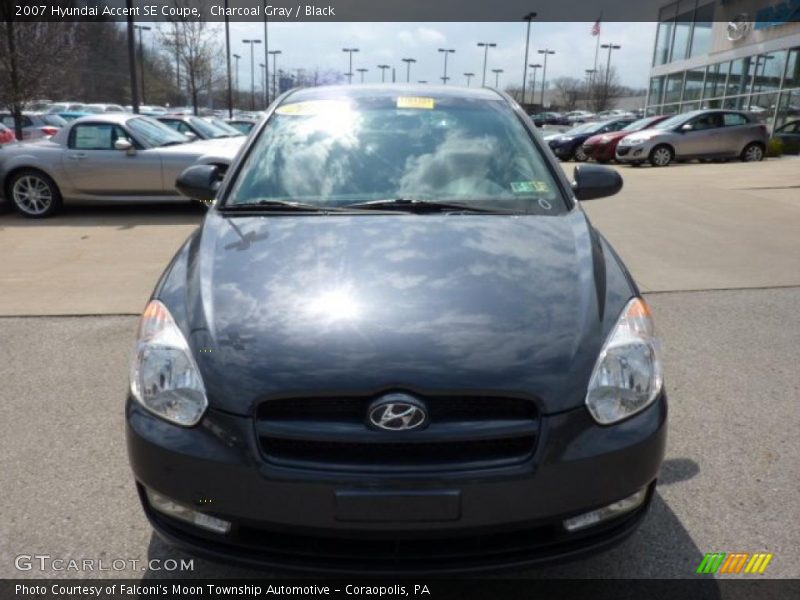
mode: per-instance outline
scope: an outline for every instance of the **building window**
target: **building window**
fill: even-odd
[[[761,122],[767,122],[771,120],[777,105],[778,93],[766,93],[764,94],[755,94],[751,96],[748,105],[744,108]]]
[[[779,89],[786,62],[787,55],[787,51],[779,51],[768,54],[760,55],[753,61],[753,72],[754,76],[753,93],[767,92]]]
[[[691,70],[686,72],[686,79],[684,88],[683,99],[685,101],[699,100],[702,96],[704,83],[705,72],[705,68]]]
[[[664,76],[660,77],[655,77],[651,78],[650,82],[649,97],[648,104],[660,104],[662,100],[664,84]]]
[[[705,98],[712,98],[724,95],[725,86],[727,78],[730,63],[725,62],[707,66],[707,71],[703,96]]]
[[[657,30],[655,49],[655,54],[653,64],[658,65],[665,64],[669,62],[670,53],[677,10],[677,2],[661,9],[659,16],[659,22]]]
[[[672,74],[667,76],[666,89],[664,102],[680,102],[683,85],[684,72]]]
[[[695,21],[691,41],[689,57],[691,57],[708,54],[711,44],[711,32],[713,23],[714,11],[714,3],[710,3],[697,8],[695,15]]]
[[[800,87],[800,48],[796,48],[791,50],[789,54],[783,89]]]
[[[750,67],[753,57],[748,57],[732,61],[726,91],[725,97],[745,94],[749,91],[751,70]]]
[[[681,0],[678,10],[678,14],[675,20],[673,41],[670,62],[686,59],[689,55],[689,45],[692,34],[692,28],[694,16],[694,0]]]

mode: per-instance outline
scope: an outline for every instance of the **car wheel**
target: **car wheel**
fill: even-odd
[[[584,162],[588,160],[588,157],[582,147],[578,146],[575,150],[573,154],[573,159],[578,162]]]
[[[62,198],[56,185],[50,177],[38,170],[24,170],[15,174],[11,179],[8,185],[9,196],[18,212],[27,218],[44,218],[53,215],[61,208]]]
[[[669,165],[672,161],[674,156],[671,147],[664,145],[659,145],[652,150],[649,156],[649,160],[652,165],[658,167],[664,167]]]
[[[755,162],[763,160],[764,156],[764,150],[761,144],[755,143],[749,143],[744,149],[741,154],[741,160],[747,162]]]

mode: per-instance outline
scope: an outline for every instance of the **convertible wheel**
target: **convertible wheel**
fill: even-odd
[[[24,170],[14,175],[9,184],[10,197],[16,209],[24,216],[30,218],[41,218],[48,217],[56,213],[61,207],[62,199],[57,187],[50,177],[40,171],[32,170]]]
[[[667,145],[659,145],[652,150],[649,157],[650,162],[653,166],[660,167],[664,167],[669,165],[673,159],[673,152]]]
[[[575,150],[573,155],[573,159],[578,162],[584,162],[588,160],[588,156],[582,148],[582,147],[578,146]]]
[[[756,143],[751,143],[746,146],[742,152],[741,156],[741,160],[747,162],[755,162],[763,160],[764,156],[764,149],[760,144]]]

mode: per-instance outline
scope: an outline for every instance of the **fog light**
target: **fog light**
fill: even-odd
[[[631,511],[640,506],[646,498],[647,488],[645,487],[636,492],[630,496],[606,506],[565,520],[564,525],[565,529],[570,532],[574,532],[589,527]]]
[[[638,155],[642,154],[643,150],[641,148],[634,151],[633,154],[638,156]]]
[[[156,510],[177,519],[187,522],[215,533],[225,534],[229,532],[231,527],[231,523],[227,521],[196,511],[184,505],[180,504],[165,496],[147,488],[146,493],[151,506]]]

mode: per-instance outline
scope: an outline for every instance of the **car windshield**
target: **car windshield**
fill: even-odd
[[[189,141],[187,137],[182,134],[155,120],[147,117],[136,117],[127,121],[127,126],[136,136],[141,141],[151,147],[156,147],[180,143],[185,143]]]
[[[288,103],[278,107],[260,134],[226,200],[225,206],[282,200],[329,208],[378,200],[395,200],[457,203],[477,208],[552,215],[563,213],[567,209],[544,158],[520,120],[504,102],[454,98],[407,97],[388,95]]]
[[[210,118],[209,122],[214,126],[230,135],[235,136],[241,135],[240,131],[234,127],[217,118]]]
[[[654,129],[671,129],[680,125],[689,120],[694,115],[690,114],[680,114],[669,118],[653,126]]]
[[[205,138],[219,138],[228,136],[230,134],[217,127],[212,123],[202,118],[193,116],[191,117],[187,117],[187,121]]]
[[[573,128],[563,133],[564,136],[569,136],[587,132],[596,127],[597,123],[586,123]]]
[[[46,114],[42,116],[42,120],[49,125],[57,127],[63,127],[67,125],[67,121],[59,115],[55,114]]]
[[[650,125],[657,117],[648,117],[639,119],[631,123],[622,129],[621,131],[628,132],[634,132],[649,127]]]

